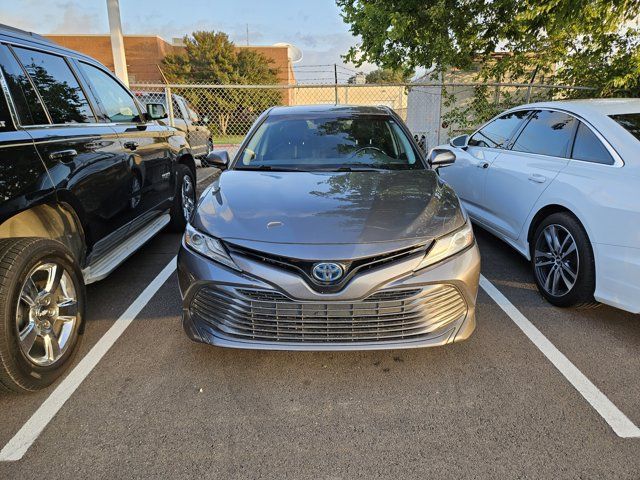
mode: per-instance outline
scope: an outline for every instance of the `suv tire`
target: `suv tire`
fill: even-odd
[[[41,389],[53,383],[71,364],[80,344],[84,328],[85,306],[85,287],[81,271],[68,249],[56,241],[40,238],[12,238],[0,240],[0,389],[20,393]]]
[[[176,176],[176,189],[173,202],[171,209],[171,218],[169,226],[170,229],[177,232],[183,232],[187,224],[191,219],[195,210],[196,198],[196,183],[195,176],[191,170],[185,165],[179,164],[175,166]]]
[[[595,265],[592,247],[587,234],[580,222],[568,212],[559,212],[546,217],[537,227],[531,243],[531,264],[535,280],[540,293],[552,304],[561,307],[590,308],[599,305],[594,299],[595,281]]]

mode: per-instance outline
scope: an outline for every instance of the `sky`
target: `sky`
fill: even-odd
[[[247,23],[249,28],[249,44],[268,45],[279,42],[287,42],[295,45],[303,51],[303,59],[295,67],[297,80],[307,82],[333,82],[333,64],[338,63],[339,80],[344,81],[355,72],[356,66],[343,63],[340,56],[359,41],[349,31],[349,26],[343,22],[334,0],[208,0],[119,0],[124,34],[157,34],[169,42],[174,37],[181,37],[195,30],[213,30],[226,32],[235,43],[246,44]],[[108,33],[108,20],[105,0],[1,0],[0,5],[0,23],[42,34],[51,33]],[[372,65],[364,65],[356,70],[368,72],[376,67]]]

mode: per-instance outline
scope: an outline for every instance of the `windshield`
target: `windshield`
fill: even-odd
[[[235,169],[294,170],[309,171],[314,170],[326,171],[345,170],[395,170],[424,169],[407,136],[395,120],[387,115],[362,115],[343,117],[328,116],[308,117],[270,117],[259,126],[240,155]]]

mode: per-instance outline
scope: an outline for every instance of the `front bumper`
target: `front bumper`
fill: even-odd
[[[299,276],[291,272],[241,256],[233,256],[243,273],[226,268],[188,249],[183,242],[178,257],[178,278],[183,301],[183,329],[192,340],[224,347],[277,350],[363,350],[411,348],[442,345],[467,339],[475,329],[475,308],[480,269],[480,255],[476,245],[438,264],[414,273],[420,257],[410,258],[356,275],[340,292],[329,294],[317,293]]]

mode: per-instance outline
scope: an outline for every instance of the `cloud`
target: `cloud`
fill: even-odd
[[[173,21],[167,21],[162,17],[158,15],[153,15],[145,16],[135,15],[123,22],[123,29],[125,33],[129,33],[157,35],[169,41],[176,37],[181,38],[195,31],[221,31],[227,33],[233,42],[242,45],[246,44],[247,30],[247,25],[244,23],[221,23],[210,20],[206,20],[202,19],[186,23],[177,23]],[[267,37],[264,33],[267,27],[263,25],[249,24],[249,42],[252,44],[268,44]]]
[[[249,24],[249,40],[250,44],[267,45],[279,42],[290,42],[303,50],[303,60],[297,65],[296,74],[299,79],[318,77],[328,82],[333,74],[333,66],[317,72],[310,72],[317,69],[309,66],[340,64],[340,80],[344,79],[355,71],[370,71],[376,67],[367,63],[361,67],[343,63],[342,56],[360,40],[344,29],[342,23],[337,19],[319,28],[307,10],[291,9],[283,17],[295,17],[292,21],[270,22],[266,19]],[[20,0],[20,7],[0,1],[0,17],[4,23],[38,33],[109,33],[105,0],[59,0],[47,1],[45,8],[43,0]],[[139,2],[136,7],[123,5],[123,29],[126,34],[143,34],[158,35],[169,41],[175,37],[181,37],[197,30],[225,31],[236,44],[246,44],[246,23],[239,21],[241,17],[227,16],[219,19],[209,16],[188,16],[179,20],[173,17],[169,11],[145,7],[146,2]],[[324,5],[328,15],[333,12],[336,4]],[[23,12],[39,12],[28,16]]]
[[[351,63],[345,63],[342,57],[350,48],[358,44],[359,39],[346,32],[334,32],[320,35],[296,34],[294,42],[303,50],[303,60],[296,67],[296,76],[300,82],[324,81],[333,82],[333,64],[338,64],[338,81],[344,81],[357,71],[369,72],[377,67],[372,64],[366,63],[359,67]]]
[[[300,46],[315,48],[318,46],[318,39],[316,35],[310,34],[305,34],[298,32],[294,36],[297,42],[299,42]]]
[[[100,32],[101,20],[100,15],[96,12],[86,12],[86,9],[80,6],[79,2],[71,1],[57,4],[58,10],[61,13],[61,17],[57,24],[53,27],[52,31],[68,33],[77,33]]]
[[[48,9],[43,11],[41,1],[33,0],[23,0],[17,14],[0,10],[0,15],[4,23],[25,30],[43,34],[48,33],[99,33],[108,31],[108,24],[106,16],[106,9],[96,9],[94,5],[74,1],[58,1],[48,5]],[[25,12],[39,12],[31,15],[25,15]]]

